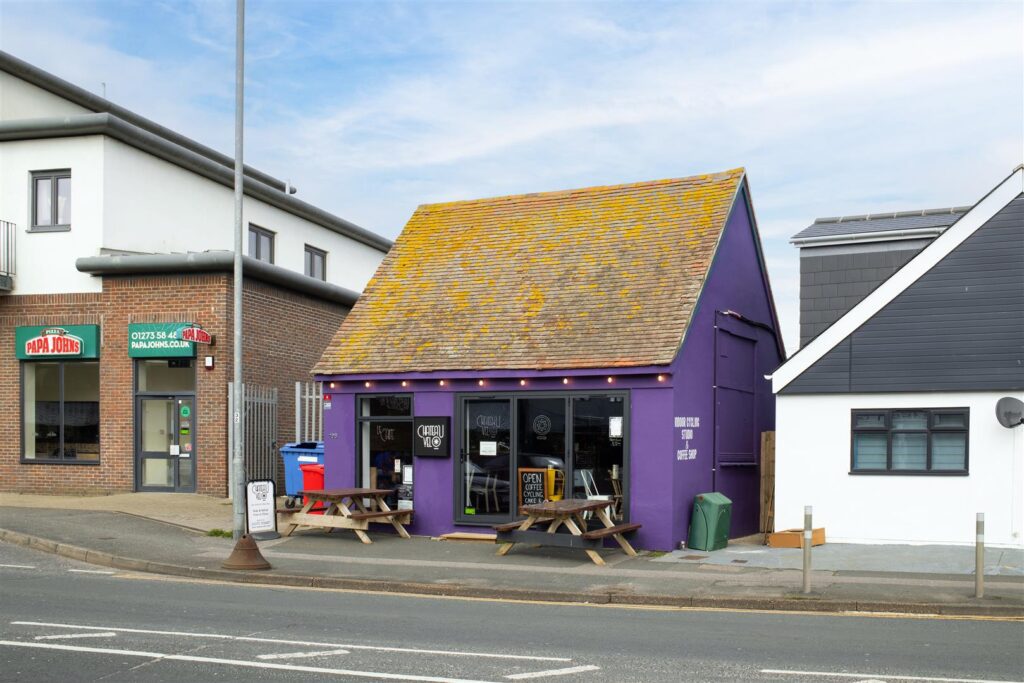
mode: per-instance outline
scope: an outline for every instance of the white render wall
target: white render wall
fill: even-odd
[[[98,254],[103,240],[103,137],[98,135],[59,139],[0,142],[0,219],[15,223],[16,253],[16,268],[13,295],[73,292],[97,292],[101,290],[101,280],[76,271],[75,260],[81,256]],[[72,174],[72,194],[71,231],[30,233],[31,171],[69,169]]]
[[[803,528],[803,506],[812,504],[815,527],[824,526],[828,542],[974,544],[976,512],[986,513],[986,543],[992,545],[1023,547],[1024,425],[1009,430],[996,422],[995,402],[1008,394],[1024,401],[1024,393],[957,392],[951,393],[812,395],[776,395],[776,458],[775,529]],[[969,407],[969,476],[850,475],[851,409],[932,408],[941,407]]]
[[[146,253],[162,253],[233,249],[234,202],[232,189],[110,138],[105,138],[104,183],[107,195],[104,207],[104,248]],[[382,252],[248,196],[244,199],[244,250],[248,251],[247,227],[250,222],[275,233],[274,264],[304,274],[304,246],[308,244],[327,252],[327,281],[360,293],[384,256]]]
[[[0,71],[0,121],[23,119],[44,118],[92,113],[84,108],[3,71]]]

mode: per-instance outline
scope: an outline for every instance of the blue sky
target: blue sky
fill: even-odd
[[[299,187],[299,197],[392,238],[420,203],[682,176],[743,166],[747,169],[787,344],[794,351],[797,337],[798,261],[788,237],[821,216],[972,204],[1024,159],[1024,3],[654,2],[273,2],[250,0],[247,5],[246,161]],[[234,1],[61,2],[0,0],[0,47],[98,94],[105,81],[108,98],[229,154],[233,149]]]

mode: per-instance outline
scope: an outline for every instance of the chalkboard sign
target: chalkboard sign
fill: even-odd
[[[546,469],[536,468],[520,468],[518,471],[519,485],[519,506],[531,505],[543,503],[546,499],[545,490]]]

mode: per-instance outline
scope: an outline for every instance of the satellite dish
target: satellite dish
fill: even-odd
[[[996,418],[1003,427],[1012,428],[1024,424],[1024,402],[1018,399],[1011,397],[1005,397],[998,400],[996,407]]]

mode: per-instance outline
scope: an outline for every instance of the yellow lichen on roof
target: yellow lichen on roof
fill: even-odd
[[[683,336],[743,175],[742,168],[716,174],[621,185],[425,205],[419,207],[329,345],[314,372],[321,374],[352,374],[471,369],[526,369],[655,365],[671,362]]]

